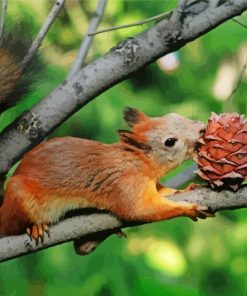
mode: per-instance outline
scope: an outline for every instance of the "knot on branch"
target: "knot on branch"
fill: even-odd
[[[75,91],[77,96],[82,94],[84,90],[80,82],[79,83],[78,81],[74,83],[73,86],[73,87]]]
[[[41,120],[38,118],[41,117],[37,114],[31,111],[30,111],[20,120],[17,126],[17,131],[24,135],[27,135],[29,139],[33,141],[38,139],[38,138],[42,136],[42,127],[41,129],[42,124]]]
[[[141,47],[138,40],[136,38],[130,37],[117,44],[117,46],[112,48],[111,51],[112,52],[118,55],[123,57],[124,64],[129,66],[129,65],[133,64],[138,60],[138,56],[137,53],[141,48]]]
[[[181,30],[176,30],[172,31],[167,33],[169,34],[166,34],[164,38],[165,40],[166,45],[172,47],[177,46],[182,43],[182,34]]]
[[[169,21],[171,22],[166,22],[166,24],[165,29],[162,23],[157,24],[157,28],[156,35],[157,39],[163,41],[165,46],[169,48],[172,50],[179,48],[184,42],[183,37],[182,26],[182,22],[177,22]]]

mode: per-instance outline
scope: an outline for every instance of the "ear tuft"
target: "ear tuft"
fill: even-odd
[[[126,107],[124,111],[124,118],[127,123],[130,127],[133,127],[134,125],[146,120],[148,118],[145,114],[134,108],[128,107]]]

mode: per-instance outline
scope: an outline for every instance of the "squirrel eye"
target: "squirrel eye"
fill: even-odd
[[[165,146],[170,147],[174,146],[177,140],[176,138],[169,138],[165,141],[164,145],[165,143]]]

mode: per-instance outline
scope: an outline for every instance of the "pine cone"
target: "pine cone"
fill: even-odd
[[[218,190],[225,189],[229,189],[235,191],[240,187],[243,182],[247,180],[247,121],[244,117],[244,115],[239,115],[236,113],[224,113],[219,115],[212,113],[205,132],[198,142],[198,155],[196,159],[199,168],[198,175],[208,182],[211,187]]]

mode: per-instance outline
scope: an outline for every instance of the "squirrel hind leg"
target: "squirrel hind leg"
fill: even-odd
[[[27,227],[30,222],[20,202],[21,202],[21,198],[20,193],[18,190],[12,190],[8,188],[5,193],[4,200],[2,205],[0,209],[0,233],[3,235],[17,235],[25,232],[26,227]]]
[[[37,246],[39,243],[40,240],[42,244],[44,241],[45,232],[50,238],[49,226],[46,224],[33,224],[31,227],[27,227],[26,230],[26,232],[30,238],[31,242],[34,238]]]
[[[26,233],[30,234],[32,238],[37,239],[37,236],[42,238],[44,230],[48,232],[47,221],[41,219],[43,213],[41,210],[39,199],[34,197],[36,193],[33,188],[37,185],[33,181],[28,179],[21,176],[14,176],[8,182],[4,196],[4,200],[2,205],[0,209],[0,233],[7,235],[16,235]],[[40,188],[36,188],[36,190],[40,190]]]

